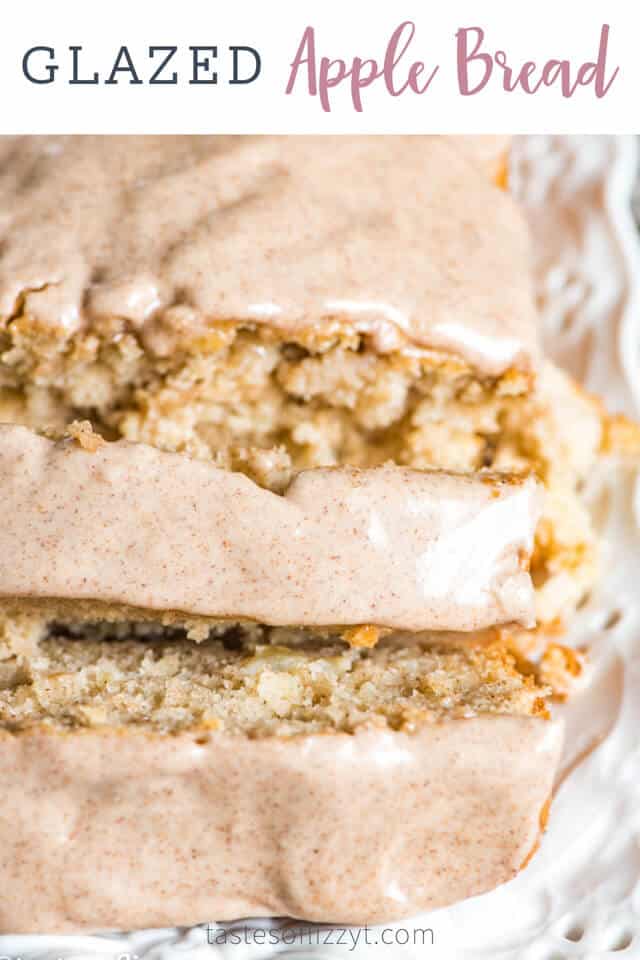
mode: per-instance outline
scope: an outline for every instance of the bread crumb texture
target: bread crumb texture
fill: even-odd
[[[488,713],[545,716],[548,689],[516,667],[515,659],[498,644],[483,647],[438,645],[436,636],[386,637],[373,649],[347,647],[336,639],[322,640],[303,631],[280,628],[235,628],[197,645],[168,631],[159,637],[146,625],[137,637],[132,627],[110,636],[98,629],[79,628],[75,635],[53,631],[31,655],[17,655],[0,663],[0,725],[13,732],[43,724],[63,728],[140,725],[168,733],[199,727],[257,736],[326,733],[371,727],[410,731],[424,724]]]

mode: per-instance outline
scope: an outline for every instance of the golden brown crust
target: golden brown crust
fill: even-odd
[[[534,844],[520,866],[520,870],[524,870],[531,861],[539,849],[542,838],[542,834],[545,832],[548,821],[552,800],[553,798],[551,794],[543,805],[540,811],[539,818],[540,832]]]
[[[640,424],[621,414],[604,416],[604,428],[602,446],[602,453],[610,455],[637,460],[640,459]]]
[[[555,699],[566,700],[574,692],[579,684],[585,668],[585,654],[579,650],[557,643],[550,643],[545,649],[537,670],[538,679],[542,684],[552,689]]]

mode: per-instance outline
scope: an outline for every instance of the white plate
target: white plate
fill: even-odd
[[[343,932],[340,945],[336,931],[260,921],[250,926],[272,934],[259,943],[240,928],[225,946],[208,943],[208,938],[220,940],[223,928],[154,931],[113,937],[0,937],[0,957],[112,957],[199,960],[263,960],[280,954],[313,960],[362,957],[515,960],[595,960],[640,957],[640,655],[640,570],[640,488],[631,473],[604,469],[591,481],[589,493],[609,545],[604,565],[607,574],[597,593],[580,613],[571,633],[575,642],[589,644],[593,655],[588,688],[564,710],[571,733],[568,763],[599,739],[601,744],[564,778],[553,806],[549,827],[538,855],[519,877],[496,891],[396,926],[397,944],[381,944],[381,930],[357,931]],[[529,137],[518,139],[514,153],[513,188],[527,208],[533,228],[537,286],[548,353],[604,398],[611,409],[640,413],[640,246],[631,215],[631,197],[638,162],[634,137]],[[281,943],[268,945],[278,933]]]

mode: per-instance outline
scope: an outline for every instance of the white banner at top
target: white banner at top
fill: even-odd
[[[494,0],[449,0],[447,4],[414,0],[236,0],[232,2],[145,0],[27,0],[7,6],[0,33],[0,82],[3,90],[0,133],[276,133],[635,132],[640,66],[637,5],[631,0],[543,0],[528,4]]]

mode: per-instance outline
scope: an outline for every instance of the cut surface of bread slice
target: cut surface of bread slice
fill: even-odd
[[[19,657],[0,666],[0,772],[4,783],[0,835],[0,861],[6,881],[0,905],[0,930],[8,932],[64,932],[187,924],[247,916],[289,915],[315,921],[365,923],[397,919],[484,891],[512,877],[532,853],[543,827],[561,742],[561,725],[547,718],[544,689],[519,672],[500,648],[441,648],[433,639],[396,644],[391,639],[366,652],[280,630],[271,644],[253,643],[235,635],[198,645],[167,639],[100,639],[85,630],[77,638],[51,633],[35,658]]]
[[[464,161],[467,150],[436,137],[24,138],[0,139],[0,206],[14,227],[0,256],[1,417],[49,427],[86,415],[100,429],[172,449],[188,446],[204,455],[237,461],[272,485],[291,460],[295,467],[395,456],[392,436],[410,426],[413,412],[490,405],[483,422],[507,400],[530,391],[539,354],[528,266],[527,227],[509,197],[483,181],[476,164]],[[482,466],[482,442],[464,441]],[[50,198],[65,195],[64,213]]]

